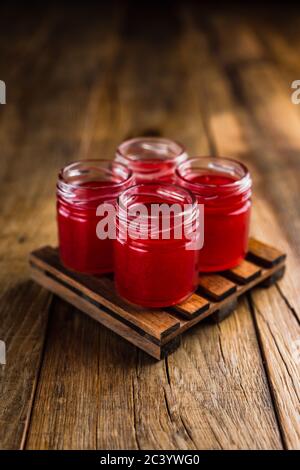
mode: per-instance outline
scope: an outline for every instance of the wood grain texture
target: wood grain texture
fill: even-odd
[[[249,252],[247,258],[251,260],[264,267],[271,267],[283,261],[286,257],[286,255],[275,247],[269,245],[261,242],[253,238],[251,238],[249,242]]]
[[[29,257],[30,271],[31,278],[46,289],[85,313],[158,360],[162,359],[175,350],[179,343],[179,336],[200,321],[212,315],[215,322],[219,322],[225,319],[237,306],[238,296],[244,294],[252,289],[257,285],[271,286],[280,278],[285,267],[283,263],[275,265],[268,269],[257,269],[259,276],[243,278],[243,286],[237,285],[218,274],[211,274],[207,276],[200,276],[199,284],[203,279],[206,297],[215,297],[215,301],[211,303],[204,298],[194,294],[183,303],[166,310],[144,308],[131,304],[117,294],[112,276],[92,276],[69,270],[60,262],[58,249],[46,246],[32,252]],[[259,246],[259,261],[265,263],[270,261],[269,254],[275,252],[269,245],[252,241],[252,245]],[[265,251],[266,259],[262,258]],[[241,268],[242,273],[245,269]]]
[[[6,344],[6,365],[0,367],[0,392],[1,396],[0,419],[0,449],[18,448],[24,446],[24,434],[28,428],[31,407],[34,393],[37,383],[47,322],[47,315],[49,304],[49,296],[30,281],[22,279],[15,286],[8,282],[1,296],[1,318],[0,337]],[[19,272],[14,272],[17,276],[21,277]]]
[[[33,268],[31,272],[32,279],[50,291],[56,294],[61,298],[80,310],[86,313],[95,320],[117,333],[122,337],[129,341],[157,359],[161,359],[161,346],[155,342],[155,338],[140,330],[135,329],[124,322],[120,321],[107,312],[105,308],[100,305],[96,305],[92,302],[88,301],[87,298],[78,295],[74,292],[52,278]]]
[[[90,276],[70,271],[60,264],[58,253],[59,251],[50,247],[46,247],[31,254],[30,258],[33,266],[46,273],[46,277],[52,275],[52,279],[61,281],[62,285],[65,284],[75,291],[81,293],[91,300],[113,311],[117,316],[122,317],[125,321],[142,330],[147,334],[159,341],[168,336],[180,326],[178,319],[170,314],[159,310],[144,309],[138,306],[130,304],[117,295],[113,281],[108,277],[102,277]]]
[[[260,276],[261,272],[261,268],[255,264],[252,263],[246,260],[243,260],[238,266],[230,270],[225,273],[230,279],[236,282],[244,284]]]
[[[236,291],[236,284],[222,276],[215,274],[212,275],[200,273],[198,281],[198,290],[206,295],[213,300],[217,301],[222,300],[232,294]]]
[[[7,53],[5,64],[5,73],[0,77],[6,80],[8,91],[8,102],[1,110],[1,196],[5,202],[1,207],[1,237],[0,250],[1,272],[1,305],[0,338],[6,341],[7,351],[7,364],[1,368],[0,447],[7,449],[24,447],[41,363],[49,306],[51,297],[45,291],[41,291],[28,281],[27,256],[39,239],[52,243],[56,240],[55,211],[53,196],[57,169],[70,159],[70,149],[76,148],[76,134],[81,124],[81,114],[76,110],[84,105],[87,93],[85,87],[95,66],[93,51],[85,59],[84,54],[85,45],[81,43],[81,74],[77,76],[70,64],[66,64],[67,58],[71,56],[74,65],[78,63],[80,39],[75,42],[78,20],[70,15],[68,21],[76,23],[69,30],[69,39],[73,37],[67,55],[59,59],[59,48],[60,36],[64,30],[63,17],[50,10],[40,14],[19,29],[13,25],[9,33],[1,43]],[[58,100],[53,100],[53,91],[60,88],[62,94]],[[70,94],[76,93],[76,100],[70,100]],[[69,117],[73,117],[71,127]],[[45,82],[45,77],[51,78]],[[46,49],[47,53],[41,54]]]
[[[22,74],[26,74],[26,67],[33,67],[37,79],[41,76],[41,63],[36,57],[49,41],[57,22],[55,16],[51,13],[47,16],[37,9],[36,16],[21,28],[17,28],[12,15],[1,31],[6,41],[1,40],[2,51],[0,60],[1,78],[6,81],[8,89],[8,104],[1,107],[0,113],[1,125],[0,131],[1,149],[0,192],[5,204],[1,204],[0,217],[1,228],[0,247],[0,339],[6,342],[7,362],[5,366],[0,366],[0,393],[1,397],[0,410],[0,449],[16,449],[24,447],[26,433],[29,425],[31,408],[38,379],[47,325],[48,310],[51,302],[50,296],[29,281],[26,260],[28,251],[38,237],[39,231],[51,239],[50,225],[44,225],[46,221],[45,215],[49,207],[36,211],[34,192],[28,191],[24,196],[24,177],[21,163],[25,153],[29,157],[24,145],[26,130],[22,122],[21,101],[25,88],[18,87]],[[20,168],[13,169],[13,162],[20,161]],[[27,158],[27,169],[31,159]],[[40,215],[37,221],[37,211]]]
[[[208,309],[210,304],[208,300],[201,296],[196,294],[193,294],[186,300],[180,304],[178,304],[175,308],[176,311],[180,312],[185,318],[190,319],[194,316],[204,312]]]
[[[238,310],[219,326],[211,325],[199,326],[190,331],[190,335],[183,338],[183,345],[167,361],[169,380],[167,396],[171,416],[179,415],[195,448],[232,449],[242,449],[281,448],[281,442],[269,397],[269,393],[266,378],[262,372],[262,365],[255,333],[245,300],[240,302]]]
[[[210,101],[219,109],[226,108],[226,117],[239,138],[231,142],[231,155],[244,160],[249,166],[254,178],[256,195],[252,220],[252,233],[264,237],[267,233],[271,241],[280,240],[282,248],[288,252],[288,276],[267,293],[267,297],[272,298],[272,302],[281,306],[280,318],[285,324],[278,338],[274,333],[278,321],[274,310],[267,301],[262,305],[264,297],[255,293],[252,309],[260,344],[266,364],[266,370],[276,410],[284,444],[288,448],[299,449],[299,425],[292,424],[299,416],[299,401],[295,388],[299,382],[299,363],[295,359],[294,349],[299,337],[299,296],[295,295],[299,287],[299,238],[295,233],[298,217],[298,206],[292,197],[295,178],[299,178],[299,162],[293,150],[299,146],[299,135],[297,130],[298,112],[293,106],[280,78],[265,59],[265,53],[263,45],[248,26],[242,23],[236,28],[232,28],[232,19],[218,17],[211,20],[210,39],[214,45],[214,56],[215,60],[214,73],[219,89],[218,97],[210,96]],[[211,121],[219,155],[227,150],[221,119]],[[285,155],[294,170],[288,169],[283,160],[283,150]],[[244,33],[251,47],[245,48],[241,39]],[[263,319],[269,318],[269,329],[262,329]],[[289,361],[282,355],[278,362],[278,349],[288,355]],[[260,308],[255,310],[255,301],[260,298]]]
[[[155,49],[156,64],[153,65],[151,44],[149,36],[153,26],[157,27],[155,19],[150,16],[147,20],[148,27],[144,33],[143,40],[137,42],[135,28],[124,42],[123,53],[127,52],[127,60],[119,65],[117,86],[119,99],[115,117],[119,117],[114,126],[115,136],[124,135],[131,129],[132,134],[141,133],[149,129],[151,122],[151,129],[159,129],[161,134],[167,133],[178,139],[178,132],[182,131],[182,119],[186,120],[189,115],[188,122],[192,124],[194,117],[199,124],[199,107],[194,106],[193,83],[190,84],[191,100],[181,99],[173,91],[179,83],[175,73],[179,67],[176,57],[169,54],[170,45],[185,49],[185,44],[180,41],[180,36],[172,35],[169,40],[164,28],[166,41]],[[189,429],[185,428],[179,413],[173,413],[172,420],[169,414],[169,408],[162,385],[168,381],[162,364],[153,366],[140,352],[138,367],[140,377],[133,379],[135,426],[136,441],[141,448],[195,448],[189,436]],[[97,440],[99,447],[128,447],[128,440],[122,431],[123,426],[118,415],[118,409],[114,411],[110,406],[108,416],[107,403],[99,401],[99,416],[106,416],[106,423],[99,422],[99,427],[102,431]],[[100,103],[98,107],[93,107],[92,120],[89,124],[92,131],[88,132],[89,154],[94,155],[98,148],[98,136],[103,130],[102,123],[108,119],[106,110]],[[38,427],[43,435],[55,432],[45,421],[40,429],[38,412],[33,415],[32,426],[28,441],[28,447],[38,447],[40,441],[35,437],[39,434],[35,431]],[[210,145],[204,133],[197,133],[196,145],[199,151],[207,152]],[[199,445],[210,448],[216,446],[216,435],[212,431],[202,441],[199,435]],[[272,426],[268,445],[275,447],[281,446],[276,431]],[[100,364],[107,362],[111,356],[111,348],[107,344]],[[127,369],[126,357],[119,356],[118,370]],[[170,120],[168,99],[172,104],[172,117],[177,109],[178,120]],[[262,418],[267,422],[274,419],[271,407]],[[195,427],[199,426],[199,414],[192,418]],[[121,394],[127,395],[123,385],[119,384]],[[195,351],[199,348],[197,339],[190,339],[195,343]],[[254,428],[250,425],[247,433],[254,434]],[[105,381],[111,382],[111,375],[102,378]],[[128,90],[138,90],[138,94],[129,93]],[[249,440],[248,446],[259,444]],[[50,393],[43,384],[43,393]],[[94,92],[95,96],[99,96],[96,85]],[[143,64],[138,60],[143,54]],[[150,73],[154,65],[156,73]],[[171,25],[168,21],[168,29],[170,34]],[[165,96],[165,102],[161,100],[160,96]],[[140,76],[148,78],[140,81]],[[231,358],[226,366],[230,367]],[[146,105],[148,112],[143,112]],[[257,394],[262,390],[258,387]],[[254,353],[249,351],[249,357]],[[242,350],[247,351],[246,345]],[[115,77],[111,77],[113,84]],[[170,130],[170,123],[174,126]],[[261,413],[257,406],[257,413]],[[211,414],[208,409],[206,414]]]
[[[299,448],[299,364],[296,359],[299,336],[300,289],[299,134],[299,108],[290,103],[290,80],[299,78],[299,19],[293,14],[286,24],[271,11],[265,16],[236,14],[230,11],[211,11],[208,6],[198,8],[173,2],[161,6],[159,13],[151,6],[134,5],[118,7],[112,2],[107,6],[65,9],[36,10],[36,15],[21,16],[17,10],[3,9],[0,36],[0,72],[8,87],[8,104],[0,109],[1,163],[0,167],[1,225],[0,250],[0,337],[8,342],[8,363],[1,369],[0,448],[132,448],[156,449],[233,448]],[[191,154],[227,155],[245,160],[254,178],[253,234],[288,253],[286,275],[276,286],[239,303],[234,315],[218,326],[206,324],[183,337],[181,348],[165,361],[156,363],[112,333],[57,299],[52,304],[49,295],[28,281],[27,254],[39,245],[56,243],[54,192],[57,169],[73,159],[113,155],[116,144],[123,138],[145,133],[165,135],[184,141]],[[45,325],[50,311],[47,335]]]

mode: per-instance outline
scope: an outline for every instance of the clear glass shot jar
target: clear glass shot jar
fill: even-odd
[[[117,290],[122,297],[131,302],[142,306],[155,308],[171,306],[184,300],[193,293],[197,285],[197,264],[198,251],[195,246],[196,239],[198,235],[194,225],[198,214],[198,208],[195,197],[189,191],[174,185],[163,183],[149,184],[139,184],[128,189],[119,196],[117,204],[116,222],[117,234],[115,245],[115,281]],[[154,205],[161,207],[161,203],[165,205],[166,212],[160,213],[153,209]],[[173,213],[171,209],[175,204],[178,211]],[[136,210],[139,214],[138,218],[134,215]]]
[[[252,182],[248,169],[240,162],[228,158],[194,157],[181,164],[176,171],[176,183],[190,190],[197,198],[197,202],[204,205],[204,244],[199,253],[199,270],[205,272],[226,270],[235,267],[242,261],[246,254],[248,245],[252,187]]]
[[[162,181],[170,183],[174,182],[175,170],[178,165],[187,159],[188,155],[183,145],[167,138],[151,137],[139,137],[124,141],[118,146],[116,153],[116,160],[128,166],[133,171],[133,175],[136,183],[141,183]]]
[[[57,216],[60,258],[63,264],[69,269],[89,274],[100,274],[113,271],[113,239],[99,239],[96,232],[97,226],[102,217],[97,216],[96,212],[99,205],[106,203],[115,204],[117,198],[121,192],[132,184],[132,172],[126,167],[119,163],[109,160],[79,160],[68,165],[59,172],[57,184]]]

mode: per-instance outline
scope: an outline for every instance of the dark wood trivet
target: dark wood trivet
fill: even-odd
[[[73,305],[116,333],[157,359],[161,359],[177,348],[180,343],[180,335],[200,321],[209,316],[216,322],[221,321],[229,315],[236,306],[238,297],[257,285],[270,286],[284,275],[286,255],[277,249],[251,238],[249,245],[249,251],[245,260],[237,267],[229,271],[216,274],[205,274],[199,276],[199,287],[197,293],[193,294],[188,300],[174,307],[161,310],[146,309],[130,304],[118,296],[115,291],[113,279],[109,276],[96,277],[82,274],[68,270],[60,262],[57,248],[44,247],[35,251],[30,254],[31,277],[39,284]]]

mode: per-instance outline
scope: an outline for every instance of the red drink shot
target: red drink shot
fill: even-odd
[[[204,245],[199,254],[199,270],[205,272],[226,270],[239,264],[246,255],[248,243],[251,201],[251,189],[252,183],[249,172],[245,166],[237,161],[225,158],[195,157],[181,164],[176,171],[177,183],[193,192],[197,199],[198,203],[204,204]]]
[[[117,210],[117,239],[115,243],[115,280],[117,289],[120,295],[132,303],[147,307],[165,307],[181,302],[194,292],[197,284],[197,258],[199,250],[192,247],[198,232],[192,233],[192,226],[197,216],[197,209],[196,199],[193,194],[183,188],[173,185],[159,183],[157,184],[141,184],[128,189],[122,193],[118,199]],[[169,218],[170,223],[168,235],[164,224],[166,215],[153,216],[151,212],[153,204],[164,204],[170,208],[174,204],[178,204],[179,212]],[[148,209],[148,215],[143,214],[139,221],[130,215],[126,218],[127,214],[142,204]],[[181,229],[182,236],[180,239],[176,238],[176,232]],[[189,212],[184,208],[187,203],[190,207]],[[155,227],[152,232],[150,237],[150,227]],[[187,214],[185,219],[183,213]]]
[[[114,203],[121,192],[132,184],[132,176],[130,170],[118,163],[107,160],[88,160],[72,163],[61,170],[58,177],[57,188],[57,215],[60,257],[63,264],[70,269],[89,274],[98,274],[113,271],[113,239],[102,239],[97,238],[96,227],[101,218],[96,213],[97,207],[104,203]]]
[[[170,183],[174,182],[175,168],[181,163],[187,159],[187,153],[182,145],[174,141],[165,138],[147,137],[141,137],[128,140],[122,143],[118,148],[116,154],[116,160],[126,165],[132,170],[136,183],[154,182],[161,181]]]

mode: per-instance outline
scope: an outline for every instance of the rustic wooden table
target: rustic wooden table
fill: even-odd
[[[37,8],[33,13],[1,7],[0,56],[1,79],[7,84],[7,104],[1,106],[0,141],[1,215],[0,254],[0,340],[7,342],[7,363],[0,367],[0,447],[6,449],[125,449],[300,449],[299,379],[300,375],[300,210],[299,195],[300,173],[300,107],[291,103],[291,82],[300,78],[300,18],[292,10],[287,17],[280,12],[252,11],[241,14],[231,10],[211,12],[174,2],[158,9],[126,5],[46,10]],[[232,155],[249,165],[254,179],[253,235],[288,252],[288,269],[284,278],[269,290],[258,289],[242,300],[232,315],[220,325],[201,324],[184,336],[180,348],[166,360],[157,362],[114,334],[29,280],[27,258],[30,251],[41,245],[56,244],[55,204],[55,185],[57,170],[71,160],[89,157],[112,156],[117,143],[126,137],[141,134],[165,135],[184,141],[192,154]]]

